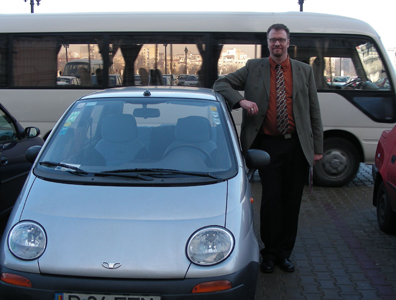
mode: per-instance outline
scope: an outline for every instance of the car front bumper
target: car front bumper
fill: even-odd
[[[98,294],[125,295],[149,295],[160,296],[162,300],[201,299],[209,300],[214,299],[254,299],[257,280],[258,266],[258,262],[252,262],[236,273],[218,277],[186,279],[176,280],[146,280],[128,279],[94,278],[68,277],[36,274],[21,272],[10,270],[2,266],[1,273],[9,273],[22,276],[30,280],[33,288],[26,288],[8,284],[0,280],[0,294],[4,300],[25,299],[55,300],[55,293]],[[192,291],[193,287],[204,282],[217,281],[219,280],[229,280],[232,284],[232,288],[224,291],[193,294]]]

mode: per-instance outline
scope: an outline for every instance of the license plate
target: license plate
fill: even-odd
[[[85,294],[63,293],[56,293],[55,296],[55,300],[159,300],[162,298],[159,296],[151,296],[131,295],[114,295],[92,294]]]

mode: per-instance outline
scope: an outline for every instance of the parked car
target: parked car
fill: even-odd
[[[80,85],[80,81],[77,77],[71,76],[58,76],[57,79],[57,85]]]
[[[27,156],[32,161],[37,157],[24,190],[15,206],[3,235],[0,252],[0,294],[6,299],[75,299],[254,299],[259,261],[259,247],[254,233],[251,191],[247,171],[269,163],[269,155],[261,150],[250,150],[244,159],[241,154],[238,138],[223,96],[208,89],[191,89],[179,87],[137,88],[128,87],[98,92],[83,97],[71,105],[52,132],[41,152],[38,146],[28,150]]]
[[[184,86],[198,86],[199,84],[199,80],[198,75],[189,75],[186,79],[184,83]]]
[[[134,78],[135,86],[137,86],[141,85],[141,76],[136,74],[134,74]]]
[[[171,77],[163,75],[162,79],[163,79],[162,85],[169,86],[173,85],[171,79]]]
[[[396,126],[391,130],[385,130],[380,137],[377,147],[375,158],[375,162],[373,166],[374,189],[373,196],[373,203],[376,207],[378,224],[381,230],[386,233],[396,233]]]
[[[25,154],[28,148],[35,145],[43,145],[43,140],[38,136],[40,133],[39,129],[35,127],[28,127],[24,129],[11,114],[7,111],[5,107],[0,104],[0,217],[9,213],[15,202],[21,190],[27,176],[32,165],[25,157]]]
[[[114,87],[118,86],[122,86],[123,84],[123,80],[121,75],[117,74],[109,74],[109,86]],[[96,75],[92,75],[91,78],[92,85],[96,86],[102,84],[99,84],[97,80],[97,76]]]
[[[164,81],[164,85],[178,85],[178,79],[176,75],[170,74],[165,74],[164,76],[163,74]]]
[[[348,83],[348,80],[351,78],[348,76],[336,76],[330,81],[329,85],[337,87],[341,87]]]
[[[187,79],[189,75],[185,74],[182,74],[178,75],[178,85],[180,86],[184,86],[184,83],[186,79]]]

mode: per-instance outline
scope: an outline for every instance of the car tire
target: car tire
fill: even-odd
[[[379,185],[376,197],[376,203],[377,219],[379,227],[384,233],[392,234],[396,232],[396,213],[392,210],[387,192],[385,188],[384,182],[380,182],[382,183]]]
[[[329,138],[324,141],[323,159],[316,163],[314,170],[314,183],[319,186],[330,187],[344,186],[354,179],[359,169],[359,153],[352,143],[342,138]]]

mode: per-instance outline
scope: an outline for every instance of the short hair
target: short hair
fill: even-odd
[[[267,38],[268,38],[270,31],[273,30],[277,31],[282,30],[286,31],[287,35],[287,38],[290,39],[290,32],[287,26],[283,24],[277,23],[278,24],[274,24],[269,27],[267,31]]]

